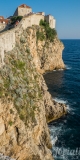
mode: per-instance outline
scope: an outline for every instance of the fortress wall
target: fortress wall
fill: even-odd
[[[0,66],[3,65],[4,65],[4,52],[7,52],[11,50],[15,47],[15,30],[10,30],[12,31],[7,31],[3,33],[0,34]]]
[[[26,29],[26,28],[31,26],[31,16],[27,17],[23,18],[23,19],[20,23],[22,28],[25,29]]]
[[[49,15],[45,16],[45,19],[49,24],[51,28],[55,28],[55,24],[56,22],[53,16]]]
[[[50,16],[49,21],[50,26],[51,28],[55,28],[55,24],[56,22],[53,16]]]
[[[18,16],[23,16],[33,11],[32,10],[31,8],[19,8],[18,6]]]
[[[6,26],[6,24],[0,23],[0,31],[2,31]]]
[[[34,25],[39,25],[40,20],[43,19],[44,21],[45,16],[43,15],[31,14],[33,15],[30,15],[26,17],[23,18],[16,28],[6,31],[0,34],[0,66],[4,65],[4,52],[7,52],[11,50],[15,47],[16,39],[15,37],[21,34],[23,29],[27,29],[26,28],[31,26]],[[53,27],[53,25],[55,29],[55,20],[53,17],[53,20],[51,16],[50,19],[51,17],[51,27]]]
[[[15,12],[14,15],[15,16],[23,16],[28,14],[33,11],[32,10],[31,8],[22,8],[18,7]]]
[[[2,39],[2,45],[0,42],[0,48],[3,44],[4,49],[6,52],[12,50],[15,46],[15,32],[13,31],[11,32],[7,32],[0,37],[1,41]]]
[[[0,34],[0,67],[4,65],[4,52],[6,52],[10,51],[15,47],[16,39],[15,37],[19,34],[19,36],[22,32],[22,29],[26,29],[27,27],[31,26],[31,16],[27,17],[22,19],[22,20],[16,28],[6,31]]]
[[[53,24],[52,25],[55,30],[56,22],[56,21],[53,17]]]
[[[35,25],[39,25],[39,22],[41,18],[42,20],[44,16],[40,15],[32,15],[27,17],[26,17],[22,19],[22,20],[16,28],[6,31],[0,34],[0,66],[4,65],[4,52],[7,52],[11,50],[15,47],[16,40],[15,36],[16,37],[18,33],[20,35],[22,31],[22,29],[26,29],[28,27],[32,26],[34,24]]]
[[[44,21],[44,15],[41,15],[33,14],[31,18],[31,25],[35,24],[33,25],[39,25],[40,20],[43,19]]]
[[[20,22],[22,23],[20,23],[23,29],[27,29],[26,28],[31,26],[34,25],[39,25],[40,20],[43,19],[44,21],[44,15],[40,15],[35,14],[31,15],[22,19],[24,20]]]

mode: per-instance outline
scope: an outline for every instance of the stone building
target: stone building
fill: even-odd
[[[51,15],[45,15],[45,13],[44,12],[32,13],[32,8],[26,5],[27,4],[23,4],[19,6],[16,10],[13,16],[24,16],[22,17],[27,16],[29,16],[27,15],[31,16],[31,20],[30,18],[29,23],[32,25],[36,25],[34,24],[39,25],[39,23],[41,19],[46,20],[49,24],[51,28],[55,28],[55,24],[56,22],[53,16]]]
[[[19,6],[18,7],[15,12],[13,16],[24,16],[32,12],[32,8],[26,5],[27,4],[23,4]]]
[[[47,15],[46,14],[45,19],[49,24],[51,28],[55,28],[56,21],[52,15]]]
[[[55,25],[56,21],[52,15],[45,15],[45,13],[44,12],[40,12],[34,13],[32,12],[32,8],[26,5],[27,4],[23,4],[18,7],[17,8],[13,16],[22,16],[28,18],[26,20],[26,24],[27,22],[30,26],[33,25],[39,25],[39,23],[41,19],[46,20],[49,24],[51,28],[55,28]]]
[[[6,24],[6,26],[9,22],[9,19],[6,19],[2,16],[0,16],[0,24],[3,23],[1,24]]]
[[[2,31],[7,25],[9,23],[9,19],[6,19],[2,16],[0,16],[0,31]]]
[[[4,17],[2,16],[0,16],[0,19],[4,19]]]

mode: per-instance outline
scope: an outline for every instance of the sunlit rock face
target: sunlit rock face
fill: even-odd
[[[63,46],[61,42],[56,38],[53,42],[47,41],[38,41],[36,35],[37,29],[36,25],[28,28],[18,35],[18,30],[16,36],[16,45],[12,51],[5,52],[4,66],[0,68],[0,152],[6,155],[19,160],[53,160],[53,158],[50,150],[52,146],[51,144],[49,131],[47,123],[60,117],[66,113],[66,105],[56,103],[52,98],[47,89],[42,73],[45,73],[46,71],[65,67],[62,58],[62,52]]]
[[[64,69],[65,67],[64,63],[62,59],[62,52],[64,48],[64,47],[61,41],[56,37],[54,38],[53,42],[50,42],[48,39],[40,41],[41,40],[37,40],[37,35],[36,37],[37,30],[44,33],[45,35],[45,32],[43,28],[40,28],[38,25],[38,27],[29,28],[27,29],[28,35],[28,39],[27,43],[29,47],[30,45],[30,50],[33,57],[33,59],[37,69],[40,73],[44,73],[48,71],[51,71],[55,69]]]

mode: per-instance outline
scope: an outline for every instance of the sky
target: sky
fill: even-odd
[[[0,0],[0,16],[4,16],[6,19],[9,16],[13,15],[14,12],[19,5],[24,4],[28,5],[28,6],[32,7],[34,13],[35,12],[43,11],[47,14],[49,14],[53,15],[56,20],[56,28],[58,35],[59,38],[62,39],[80,39],[80,0]]]

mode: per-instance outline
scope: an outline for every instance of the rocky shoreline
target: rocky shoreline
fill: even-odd
[[[46,84],[44,80],[43,79],[42,88],[44,95],[45,108],[46,116],[47,123],[51,123],[50,122],[58,119],[62,116],[66,114],[67,114],[67,108],[66,104],[56,102],[52,97],[48,91],[47,85]]]

